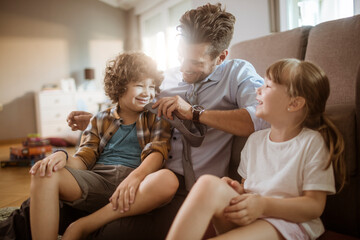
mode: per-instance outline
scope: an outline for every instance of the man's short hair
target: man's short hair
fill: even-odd
[[[157,93],[161,92],[159,88],[163,80],[162,72],[157,70],[157,66],[154,60],[148,56],[143,53],[139,52],[133,52],[129,53],[124,53],[120,54],[113,59],[108,62],[105,70],[104,85],[105,94],[111,99],[113,103],[117,103],[120,97],[121,97],[126,93],[127,89],[127,85],[131,82],[135,82],[150,78],[154,81],[156,92]]]
[[[184,38],[186,42],[194,44],[203,43],[210,43],[211,47],[209,50],[209,54],[212,59],[216,58],[222,51],[228,48],[234,32],[235,17],[230,13],[221,8],[221,3],[214,5],[208,3],[208,4],[199,7],[188,11],[180,18],[180,25],[176,27],[180,31],[180,35]]]

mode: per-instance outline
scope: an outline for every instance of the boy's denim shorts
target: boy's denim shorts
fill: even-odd
[[[110,165],[96,164],[93,169],[89,170],[84,170],[74,169],[69,167],[65,167],[73,176],[79,185],[82,192],[81,198],[73,202],[69,202],[63,201],[64,203],[77,209],[82,210],[88,212],[93,212],[101,208],[109,203],[109,199],[112,195],[118,186],[134,169],[132,168],[121,165]]]

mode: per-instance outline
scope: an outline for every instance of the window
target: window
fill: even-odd
[[[315,25],[327,21],[342,18],[353,16],[359,10],[355,7],[359,4],[360,0],[280,0],[280,27],[281,31],[287,30],[302,26],[309,25]]]
[[[160,69],[164,70],[175,67],[179,65],[177,54],[178,37],[177,36],[176,26],[179,25],[179,20],[183,13],[192,8],[191,7],[191,0],[173,0],[171,1],[165,1],[163,4],[156,7],[145,13],[140,15],[140,25],[142,40],[142,50],[148,55],[155,59]]]

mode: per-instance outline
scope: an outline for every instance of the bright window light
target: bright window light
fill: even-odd
[[[313,26],[322,22],[353,16],[354,14],[354,0],[287,0],[287,9],[288,29],[294,28],[307,25],[311,25]]]
[[[191,8],[191,0],[177,0],[172,2],[175,4],[165,4],[161,9],[160,7],[155,11],[142,16],[142,49],[145,53],[153,58],[157,62],[159,70],[167,70],[171,68],[177,67],[180,65],[178,59],[178,51],[177,51],[179,39],[176,27],[179,23],[179,19],[184,12]]]

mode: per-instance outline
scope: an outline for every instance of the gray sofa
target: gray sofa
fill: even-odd
[[[321,239],[353,239],[352,237],[360,238],[360,14],[356,16],[322,23],[313,27],[307,26],[235,44],[229,49],[229,59],[236,58],[244,59],[252,63],[260,75],[264,76],[267,67],[272,63],[281,58],[295,58],[310,61],[320,66],[328,75],[331,87],[331,92],[327,105],[326,112],[334,121],[345,138],[345,155],[347,167],[348,180],[344,189],[336,195],[328,196],[326,209],[322,215],[322,219],[327,230]],[[238,179],[236,171],[239,163],[239,155],[246,139],[239,137],[235,137],[231,162],[229,169],[229,175]]]

